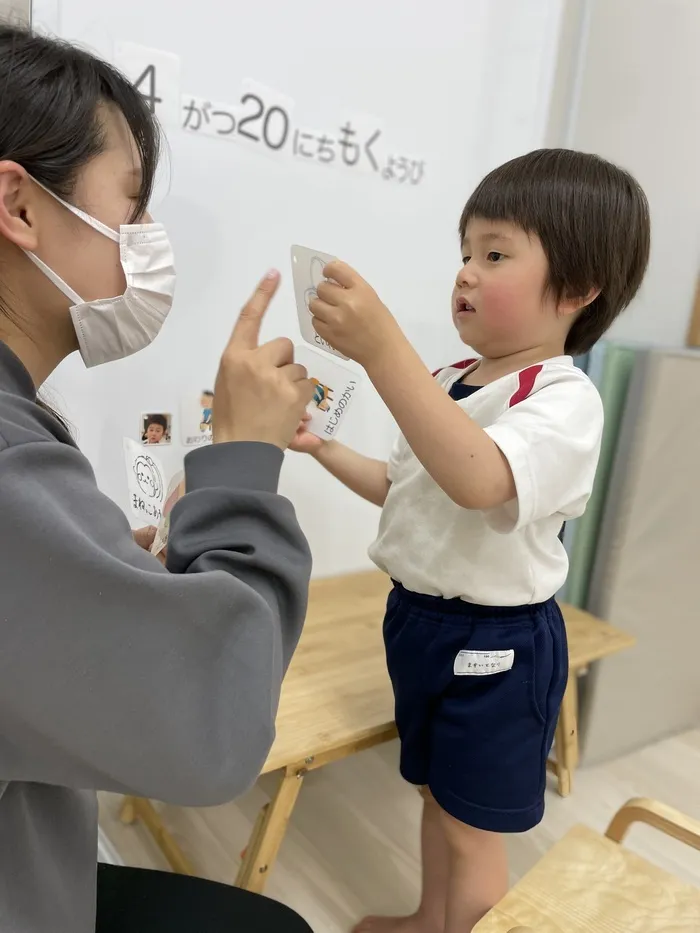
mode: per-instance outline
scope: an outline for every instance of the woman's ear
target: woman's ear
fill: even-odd
[[[36,200],[36,190],[25,170],[14,161],[0,161],[0,235],[22,249],[34,251],[38,243],[35,208]]]

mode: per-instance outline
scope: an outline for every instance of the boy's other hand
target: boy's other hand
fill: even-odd
[[[354,270],[344,262],[334,261],[324,268],[324,277],[334,280],[321,282],[316,289],[318,297],[310,302],[309,306],[314,318],[314,326],[318,334],[336,349],[366,368],[378,358],[387,354],[403,337],[401,329],[393,316],[368,283]]]
[[[157,528],[154,526],[146,526],[144,527],[132,530],[132,535],[136,544],[144,550],[150,551],[155,539]]]
[[[311,415],[305,414],[302,419],[295,435],[288,448],[293,451],[315,455],[321,450],[326,442],[322,439],[311,433],[307,429],[307,425],[311,419]]]
[[[132,535],[136,544],[143,549],[147,551],[151,551],[157,531],[156,526],[146,526],[138,529],[132,530]],[[155,556],[164,566],[166,562],[166,551],[165,549]]]

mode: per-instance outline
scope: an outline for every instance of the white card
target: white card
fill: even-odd
[[[181,471],[173,477],[168,487],[164,502],[162,518],[157,528],[156,536],[150,551],[156,556],[163,551],[167,545],[169,534],[170,514],[174,506],[178,500],[184,493],[184,472]]]
[[[130,42],[117,41],[114,50],[114,63],[129,79],[145,99],[149,107],[163,124],[179,128],[181,124],[180,59],[175,54],[156,49],[144,47]]]
[[[181,401],[180,412],[181,439],[184,446],[189,447],[196,447],[212,443],[213,415],[213,395],[208,389],[198,393],[193,392]]]
[[[307,407],[307,411],[311,416],[311,421],[305,426],[309,432],[325,440],[330,440],[336,435],[346,417],[347,413],[355,398],[362,378],[355,372],[323,354],[305,347],[295,347],[295,361],[306,367],[309,376],[313,381],[316,389],[314,398]]]
[[[161,464],[151,452],[135,441],[129,438],[124,438],[124,448],[130,506],[133,513],[149,525],[158,525],[162,518],[165,493],[164,472]]]
[[[227,140],[234,140],[238,118],[235,106],[229,104],[212,101],[189,94],[184,94],[181,99],[181,128],[187,132],[196,135],[212,137]]]
[[[294,289],[301,334],[304,340],[316,347],[342,359],[347,360],[348,358],[332,347],[316,333],[313,323],[313,316],[309,309],[309,302],[317,296],[316,290],[320,282],[324,281],[323,270],[328,263],[334,261],[336,257],[301,246],[292,246],[291,252]]]

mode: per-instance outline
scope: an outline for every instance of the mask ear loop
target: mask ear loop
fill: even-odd
[[[33,253],[27,250],[23,250],[25,254],[44,274],[74,305],[80,305],[84,303],[82,298],[63,280],[47,265],[37,256]]]
[[[31,176],[29,176],[35,184],[43,190],[59,203],[84,222],[112,240],[118,244],[120,243],[120,234],[100,221],[73,205],[65,201]]]

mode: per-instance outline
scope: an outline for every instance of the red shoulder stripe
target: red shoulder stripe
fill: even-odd
[[[437,370],[431,374],[435,377],[446,368],[454,368],[460,370],[466,369],[478,360],[475,358],[461,361],[453,364],[449,367],[444,367]]]
[[[519,388],[512,396],[509,402],[509,407],[512,407],[527,398],[531,392],[534,386],[537,377],[544,367],[541,365],[534,365],[524,370],[519,373]]]

